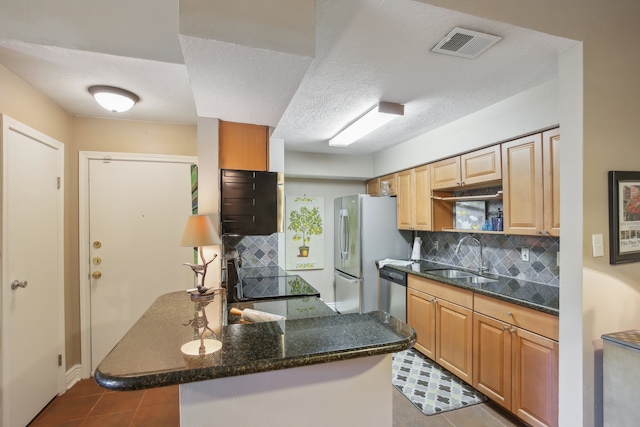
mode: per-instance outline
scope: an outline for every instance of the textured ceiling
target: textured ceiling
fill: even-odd
[[[557,76],[557,55],[575,42],[455,12],[410,0],[264,0],[258,3],[251,0],[149,0],[100,2],[96,0],[0,0],[0,63],[53,100],[72,115],[98,117],[115,117],[95,104],[85,89],[96,84],[119,86],[139,94],[142,102],[117,118],[179,123],[196,123],[197,116],[273,126],[273,137],[284,139],[287,150],[333,153],[363,154],[378,151],[465,116]],[[327,139],[380,100],[404,104],[406,114],[347,148],[328,148]],[[431,49],[456,26],[500,36],[504,39],[474,60],[434,54]]]

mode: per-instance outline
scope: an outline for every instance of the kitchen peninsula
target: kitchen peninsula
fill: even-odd
[[[287,320],[252,324],[224,324],[216,330],[216,338],[222,342],[222,349],[211,354],[192,356],[181,353],[181,345],[198,337],[191,322],[197,312],[196,305],[185,292],[174,292],[160,296],[96,369],[95,380],[103,387],[114,390],[132,390],[180,384],[180,424],[189,426],[254,424],[258,425],[267,420],[273,425],[296,426],[303,422],[308,426],[322,426],[336,423],[335,414],[340,413],[340,423],[346,425],[392,425],[391,353],[410,348],[416,340],[415,332],[405,324],[380,312],[361,314],[336,315],[317,296],[311,296],[230,304],[228,308],[252,308],[286,315]],[[205,307],[209,319],[215,318],[223,306],[227,311],[222,297],[217,297]]]

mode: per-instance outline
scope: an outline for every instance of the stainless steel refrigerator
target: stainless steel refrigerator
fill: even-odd
[[[386,258],[407,259],[409,254],[409,243],[397,228],[396,197],[372,197],[365,194],[335,198],[334,222],[335,226],[335,286],[336,308],[340,313],[356,313],[377,310],[379,306],[378,287],[378,272],[375,262]]]

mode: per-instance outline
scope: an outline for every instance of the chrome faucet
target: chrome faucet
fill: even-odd
[[[471,240],[475,241],[478,245],[479,249],[479,261],[478,272],[481,273],[489,269],[485,266],[483,258],[483,246],[481,241],[477,238],[471,235],[467,235],[462,238],[458,243],[455,249],[455,253],[457,254],[463,242],[467,240]]]

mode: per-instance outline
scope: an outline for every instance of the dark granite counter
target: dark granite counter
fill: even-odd
[[[481,275],[495,280],[495,282],[483,283],[471,283],[467,281],[444,277],[429,273],[430,270],[447,269],[457,269],[464,270],[457,267],[426,261],[422,261],[405,267],[387,264],[388,267],[419,276],[449,284],[458,287],[471,290],[478,293],[554,315],[559,315],[559,287],[520,280],[501,276],[483,274]]]
[[[308,297],[285,300],[232,304],[228,307],[245,308],[249,306],[266,311],[275,307],[263,304],[280,304],[278,309],[288,317],[283,321],[249,324],[231,324],[221,327],[215,338],[222,341],[222,348],[211,354],[199,356],[188,356],[181,352],[181,345],[194,339],[194,327],[189,324],[193,320],[196,306],[184,292],[180,291],[160,296],[95,370],[95,380],[103,387],[115,390],[134,390],[270,371],[397,352],[410,348],[415,341],[415,331],[405,324],[380,312],[340,315],[325,310],[321,301],[315,297]],[[209,305],[220,307],[220,297]]]
[[[319,297],[320,293],[300,276],[296,275],[291,275],[278,266],[272,266],[270,267],[256,267],[242,268],[238,270],[238,275],[239,281],[232,286],[229,297],[230,300],[235,302],[286,298],[304,296],[314,296]]]
[[[635,329],[631,330],[625,331],[602,335],[602,340],[611,342],[632,348],[636,350],[640,350],[640,330]]]

